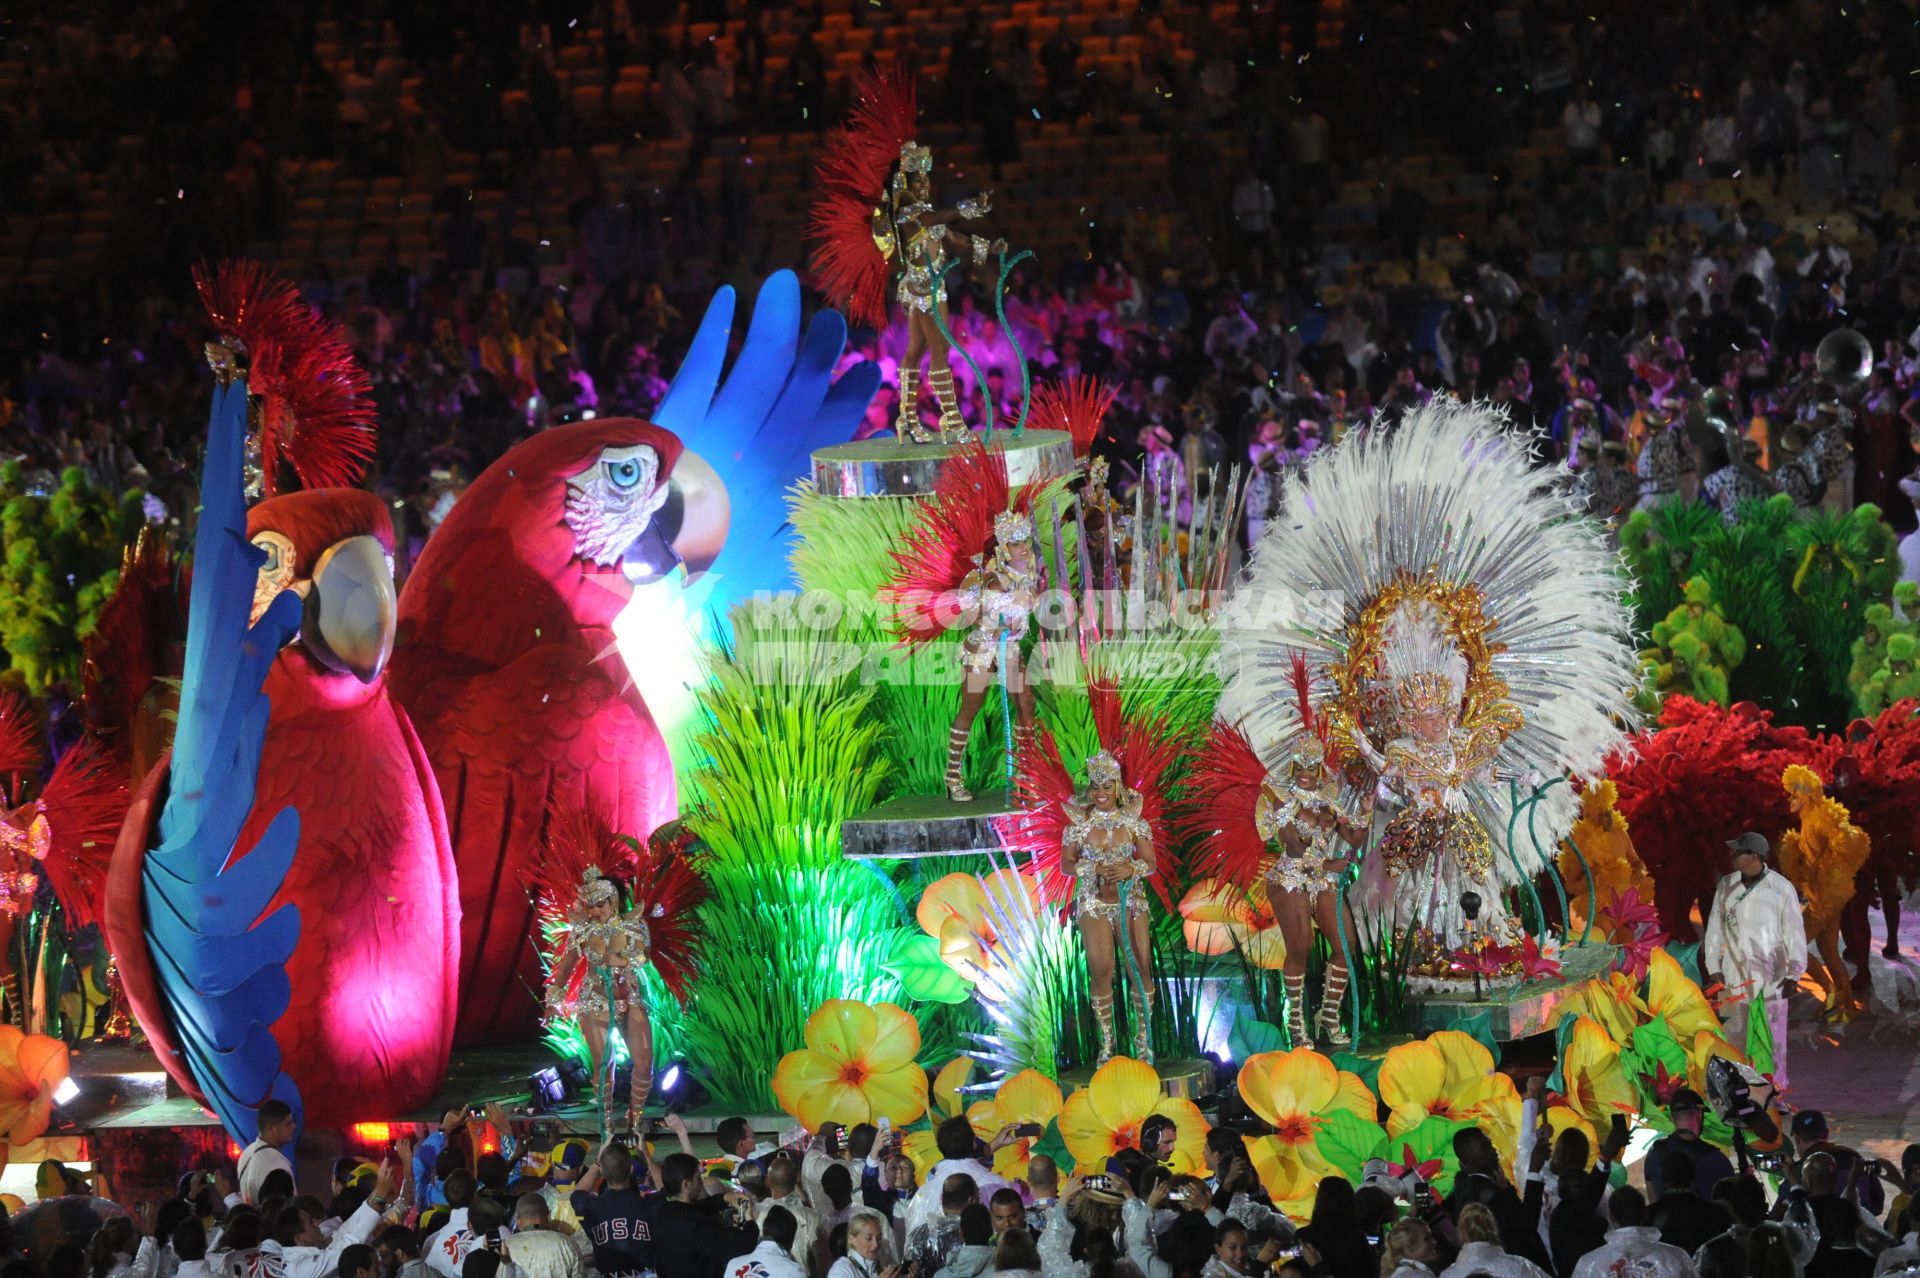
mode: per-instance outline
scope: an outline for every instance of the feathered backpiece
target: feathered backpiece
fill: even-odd
[[[77,931],[99,921],[103,909],[107,874],[119,832],[130,802],[125,765],[92,737],[86,737],[63,753],[36,805],[47,824],[47,840],[40,868],[66,914],[68,929]]]
[[[156,678],[165,674],[168,649],[186,638],[185,585],[175,586],[175,559],[164,537],[144,528],[133,545],[126,548],[118,581],[83,648],[83,695],[90,725],[122,760],[131,756],[134,726],[141,702]]]
[[[1091,376],[1081,376],[1066,380],[1045,383],[1033,390],[1029,428],[1064,431],[1071,436],[1075,458],[1083,458],[1087,456],[1104,423],[1105,417],[1115,399],[1115,391]]]
[[[614,831],[593,811],[571,804],[557,806],[550,812],[542,858],[536,875],[535,896],[541,954],[551,964],[559,955],[587,885],[600,881],[624,885],[629,902],[627,913],[644,921],[649,931],[649,958],[674,996],[683,1001],[694,972],[701,935],[695,910],[709,892],[689,854],[693,839],[678,823],[661,828],[647,844]],[[584,975],[577,966],[574,980]]]
[[[1920,750],[1920,702],[1905,700],[1887,708],[1876,719],[1854,721],[1843,736],[1823,739],[1828,755],[1816,768],[1833,781],[1831,792],[1848,806],[1854,824],[1867,832],[1872,841],[1869,868],[1879,882],[1913,881],[1920,872]]]
[[[31,700],[23,690],[9,686],[0,688],[0,799],[12,796],[14,790],[30,783],[36,776],[44,761],[37,716]]]
[[[1256,824],[1256,812],[1269,772],[1243,732],[1232,724],[1215,720],[1207,737],[1190,761],[1182,799],[1173,817],[1174,828],[1197,849],[1194,873],[1249,888],[1264,877],[1271,856]]]
[[[1129,795],[1138,795],[1141,817],[1148,825],[1160,862],[1159,871],[1148,880],[1163,904],[1172,907],[1167,884],[1172,877],[1167,836],[1167,777],[1180,751],[1180,739],[1163,716],[1124,715],[1118,685],[1107,675],[1089,679],[1088,694],[1095,729],[1102,751],[1118,762],[1124,803]],[[1071,818],[1068,805],[1076,802],[1077,786],[1051,732],[1042,729],[1023,742],[1018,752],[1014,796],[1018,809],[995,824],[1006,849],[1026,852],[1048,901],[1063,901],[1071,892],[1072,882],[1060,870],[1061,843]]]
[[[958,611],[955,595],[967,574],[980,566],[994,537],[995,520],[1010,510],[1031,517],[1033,500],[1044,480],[1023,485],[1016,493],[1010,489],[1004,453],[990,449],[976,437],[966,441],[943,464],[932,493],[925,502],[903,548],[891,552],[896,567],[880,598],[895,608],[896,633],[902,642],[913,646],[931,641],[949,629]]]
[[[815,245],[811,258],[812,282],[857,324],[875,328],[886,324],[886,287],[890,272],[890,239],[876,240],[872,220],[877,209],[882,214],[887,238],[894,232],[887,198],[889,179],[899,163],[903,146],[913,140],[917,113],[917,92],[914,74],[902,63],[860,75],[853,84],[853,106],[847,122],[826,139],[816,170],[816,195],[806,232]]]
[[[195,267],[194,282],[217,332],[244,347],[252,406],[250,434],[257,437],[264,497],[283,491],[283,468],[291,471],[303,489],[353,485],[376,450],[376,424],[369,377],[359,365],[339,326],[300,300],[293,286],[258,262],[228,260],[213,268]]]
[[[1633,717],[1629,697],[1638,675],[1616,554],[1532,461],[1527,440],[1493,407],[1441,399],[1403,416],[1394,429],[1350,433],[1340,444],[1317,451],[1292,489],[1295,520],[1270,526],[1241,593],[1252,605],[1220,614],[1222,652],[1234,656],[1218,712],[1239,727],[1270,772],[1278,769],[1300,731],[1298,703],[1287,686],[1296,650],[1313,668],[1318,708],[1335,718],[1334,740],[1358,731],[1373,750],[1385,749],[1402,692],[1435,695],[1464,681],[1460,720],[1501,724],[1491,773],[1464,786],[1467,804],[1498,844],[1509,828],[1509,778],[1597,775]],[[1524,875],[1542,868],[1576,816],[1577,797],[1567,785],[1544,792],[1513,849]],[[1405,688],[1391,687],[1395,647],[1432,676]],[[1424,648],[1389,642],[1397,615],[1410,645],[1417,621]],[[1514,860],[1501,847],[1494,863],[1510,877]]]
[[[1654,879],[1656,904],[1664,930],[1678,939],[1692,939],[1697,933],[1690,917],[1697,904],[1704,918],[1724,869],[1724,843],[1751,829],[1774,835],[1794,824],[1780,780],[1786,765],[1808,759],[1812,743],[1799,729],[1774,727],[1767,713],[1745,702],[1728,709],[1675,694],[1666,699],[1657,728],[1642,733],[1619,750],[1608,770],[1618,792],[1616,809],[1633,831],[1634,847]]]

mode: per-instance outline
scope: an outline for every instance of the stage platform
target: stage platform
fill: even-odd
[[[1215,1065],[1208,1059],[1177,1059],[1154,1063],[1163,1094],[1174,1099],[1198,1100],[1214,1093]],[[1071,1067],[1061,1072],[1058,1082],[1063,1096],[1069,1096],[1089,1085],[1097,1067],[1089,1064]]]
[[[979,791],[969,802],[956,803],[942,796],[900,795],[841,823],[842,854],[852,860],[899,859],[978,854],[983,855],[999,850],[1002,844],[992,827],[992,819],[1009,815],[1013,810],[1006,790]]]
[[[812,455],[814,488],[824,496],[843,498],[884,497],[920,497],[932,492],[942,463],[959,450],[957,445],[912,443],[889,435],[821,448]],[[1074,462],[1071,437],[1065,431],[1027,430],[1018,435],[996,427],[990,447],[1005,455],[1010,483],[1016,487],[1044,476],[1064,476],[1072,472]]]
[[[1563,973],[1559,977],[1529,981],[1508,989],[1487,992],[1483,998],[1420,998],[1409,995],[1406,1001],[1408,1033],[1416,1037],[1444,1028],[1459,1018],[1488,1012],[1494,1037],[1503,1042],[1525,1038],[1551,1030],[1561,1008],[1587,980],[1606,975],[1619,955],[1618,947],[1603,943],[1591,943],[1585,946],[1567,945],[1559,955]]]

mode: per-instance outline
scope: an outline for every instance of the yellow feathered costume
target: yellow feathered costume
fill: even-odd
[[[1614,781],[1604,779],[1589,783],[1581,794],[1580,816],[1559,852],[1558,867],[1568,898],[1571,931],[1583,930],[1587,924],[1588,874],[1590,869],[1596,912],[1604,912],[1610,900],[1630,889],[1637,889],[1642,901],[1652,901],[1652,879],[1633,845],[1626,819],[1614,809],[1618,796]]]
[[[1818,957],[1810,963],[1810,970],[1829,990],[1827,1007],[1835,1019],[1850,1019],[1856,1007],[1849,978],[1841,962],[1839,927],[1842,912],[1855,893],[1855,878],[1871,851],[1870,836],[1851,823],[1848,808],[1826,794],[1819,776],[1804,765],[1793,764],[1783,772],[1782,783],[1801,825],[1784,833],[1780,842],[1780,869],[1801,895],[1806,934],[1817,948]]]

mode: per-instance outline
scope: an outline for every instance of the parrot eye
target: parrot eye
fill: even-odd
[[[633,488],[641,481],[643,469],[636,458],[624,458],[605,462],[605,468],[608,479],[616,488],[624,490]]]

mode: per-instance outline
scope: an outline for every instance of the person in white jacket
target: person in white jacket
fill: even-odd
[[[1456,1226],[1461,1245],[1456,1262],[1440,1272],[1439,1278],[1472,1278],[1476,1275],[1484,1275],[1488,1278],[1549,1278],[1540,1267],[1524,1257],[1510,1254],[1502,1247],[1499,1225],[1490,1208],[1480,1203],[1468,1203],[1461,1210]]]
[[[1768,867],[1771,846],[1764,835],[1750,831],[1729,842],[1733,872],[1720,881],[1706,926],[1702,957],[1709,984],[1723,983],[1734,1000],[1724,1014],[1733,1045],[1745,1050],[1749,1018],[1757,1006],[1771,1028],[1774,1054],[1773,1080],[1778,1088],[1786,1087],[1786,994],[1806,970],[1808,948],[1800,900],[1790,881]]]
[[[859,1209],[849,1218],[846,1239],[847,1253],[835,1260],[827,1274],[827,1278],[903,1278],[904,1266],[886,1265],[884,1261],[887,1234],[891,1233],[890,1224],[880,1213],[871,1209]]]
[[[1608,1213],[1611,1226],[1602,1245],[1578,1259],[1571,1278],[1611,1278],[1616,1274],[1631,1273],[1637,1278],[1698,1278],[1692,1259],[1682,1248],[1661,1242],[1659,1232],[1649,1226],[1645,1198],[1639,1189],[1630,1185],[1615,1190],[1609,1202]]]
[[[289,1204],[272,1224],[272,1235],[260,1244],[260,1257],[267,1271],[277,1278],[330,1278],[337,1273],[340,1255],[350,1245],[368,1243],[386,1211],[394,1204],[404,1183],[405,1171],[397,1171],[391,1159],[381,1164],[371,1196],[327,1239],[310,1213]]]
[[[942,1157],[929,1172],[908,1206],[905,1225],[906,1237],[911,1240],[916,1229],[931,1222],[942,1213],[942,1190],[945,1180],[956,1173],[965,1173],[973,1179],[981,1200],[987,1200],[996,1189],[1014,1186],[975,1156],[979,1143],[967,1118],[956,1116],[941,1123],[935,1132],[936,1146]],[[1012,1125],[1002,1128],[988,1148],[989,1155],[1015,1139]]]
[[[792,1213],[784,1207],[774,1206],[766,1211],[760,1221],[760,1240],[754,1250],[727,1262],[721,1272],[722,1278],[806,1278],[806,1271],[790,1254],[799,1231],[798,1223]]]
[[[151,1236],[158,1211],[152,1203],[141,1203],[133,1217],[108,1218],[86,1244],[89,1278],[155,1278],[160,1252]]]

